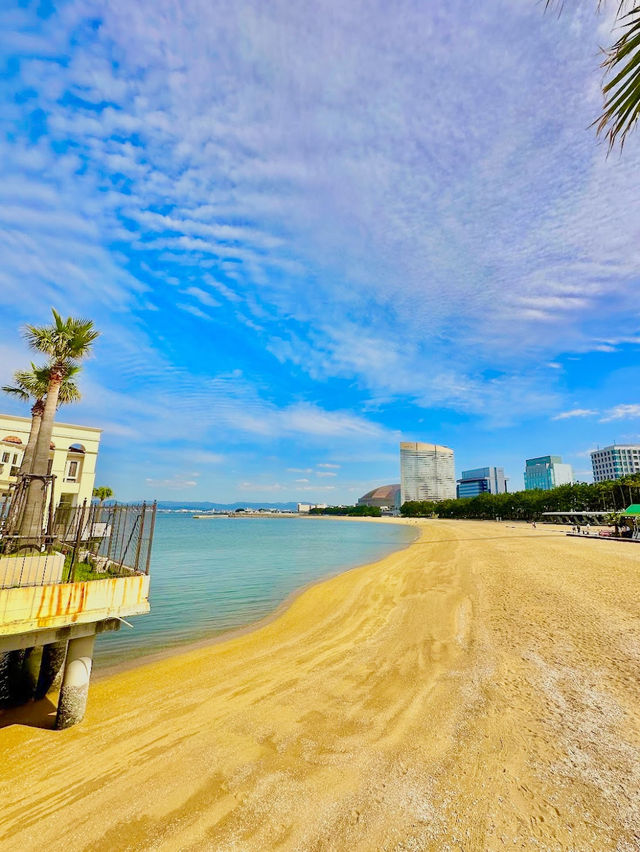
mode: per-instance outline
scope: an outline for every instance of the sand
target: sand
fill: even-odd
[[[271,624],[223,643],[188,651],[93,683],[85,722],[61,733],[32,726],[53,721],[49,702],[31,706],[31,726],[5,714],[0,739],[3,850],[22,850],[476,850],[515,849],[631,852],[640,849],[640,546],[563,537],[556,529],[475,522],[421,521],[422,538],[403,551],[310,588]]]

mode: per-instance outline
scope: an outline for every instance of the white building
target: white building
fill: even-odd
[[[640,472],[640,444],[619,445],[616,444],[591,452],[591,456],[594,482],[618,479],[623,476]]]
[[[49,473],[55,475],[54,486],[54,507],[61,502],[71,505],[79,505],[86,499],[90,504],[94,485],[96,461],[102,430],[96,428],[55,422],[53,429],[49,460]],[[31,418],[0,414],[0,497],[8,491],[10,485],[16,482],[16,478],[28,440],[31,424]]]
[[[401,502],[414,501],[436,501],[456,498],[456,482],[453,450],[447,447],[426,443],[400,442],[401,491]]]
[[[323,509],[327,508],[327,504],[325,503],[309,504],[311,503],[297,503],[297,512],[303,514],[307,514],[313,509]]]

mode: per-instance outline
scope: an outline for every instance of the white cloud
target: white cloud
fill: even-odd
[[[600,422],[609,422],[618,420],[640,418],[640,404],[620,404],[608,410],[603,418],[601,418]]]
[[[203,304],[209,307],[219,307],[221,303],[217,300],[213,298],[210,294],[198,287],[192,286],[184,290],[184,294],[193,296],[193,297]]]
[[[555,415],[552,419],[556,421],[575,418],[581,418],[594,416],[598,414],[598,410],[575,408]]]
[[[600,108],[595,50],[602,21],[585,8],[569,9],[553,22],[534,4],[450,3],[437,15],[423,4],[402,3],[392,15],[384,5],[329,0],[310,28],[306,10],[283,3],[193,1],[178,8],[171,0],[70,0],[41,23],[30,9],[0,13],[2,51],[19,55],[20,79],[3,81],[7,114],[15,132],[0,140],[1,300],[14,325],[63,300],[70,310],[99,317],[111,341],[109,373],[118,377],[119,391],[82,408],[98,414],[111,401],[109,417],[132,437],[166,438],[181,417],[200,440],[216,430],[253,439],[300,438],[313,442],[395,441],[395,434],[365,417],[355,394],[340,411],[295,398],[318,398],[308,391],[277,402],[261,392],[203,381],[201,363],[172,362],[172,346],[191,329],[215,364],[218,314],[242,347],[266,340],[286,370],[299,369],[316,381],[343,379],[382,408],[398,399],[427,408],[446,406],[501,422],[560,410],[563,392],[542,366],[564,349],[608,351],[638,339],[628,301],[640,264],[636,223],[640,205],[630,173],[638,170],[637,148],[627,147],[624,162],[605,156],[586,127]],[[46,116],[46,132],[27,140],[22,125],[38,109]],[[158,317],[181,291],[174,339]],[[562,86],[552,68],[539,62],[551,54],[563,71]],[[29,104],[21,108],[13,88],[29,90]],[[464,15],[465,39],[457,38]]]
[[[195,480],[189,480],[175,476],[174,478],[162,479],[146,478],[145,482],[155,488],[162,488],[174,490],[178,490],[195,487],[199,483]]]
[[[342,465],[330,463],[320,463],[316,465],[318,468],[335,469],[340,469]]]
[[[317,474],[318,477],[334,477],[338,475],[334,472],[326,471],[318,471]]]

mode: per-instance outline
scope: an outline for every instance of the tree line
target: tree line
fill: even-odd
[[[353,506],[331,506],[323,508],[312,508],[309,513],[313,515],[357,516],[358,517],[380,517],[382,513],[380,508],[370,506],[357,505]]]
[[[562,485],[550,490],[532,490],[501,494],[484,493],[476,497],[454,499],[436,502],[428,501],[408,501],[401,506],[401,514],[406,517],[430,517],[492,520],[498,517],[507,520],[538,520],[544,512],[585,511],[619,512],[635,502],[640,503],[640,474],[632,474],[619,479],[590,484],[582,483]]]

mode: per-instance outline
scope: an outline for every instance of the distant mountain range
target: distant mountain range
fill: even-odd
[[[190,502],[168,501],[158,501],[158,509],[173,510],[190,510],[205,511],[209,510],[226,511],[233,511],[239,508],[254,509],[266,509],[271,510],[275,509],[293,511],[297,510],[297,502],[236,502],[227,504],[210,502]]]

